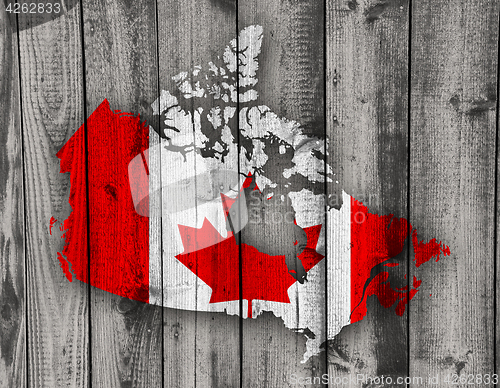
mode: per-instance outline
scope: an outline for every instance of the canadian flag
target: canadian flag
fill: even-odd
[[[396,313],[402,314],[406,304],[416,293],[422,281],[410,278],[406,287],[394,289],[388,281],[388,268],[401,265],[405,242],[412,242],[415,266],[450,253],[449,248],[435,240],[425,243],[418,241],[416,232],[405,220],[388,215],[380,216],[369,212],[366,206],[343,192],[343,207],[325,211],[324,200],[306,190],[289,194],[295,213],[295,223],[307,234],[307,243],[299,256],[308,280],[300,284],[288,269],[282,253],[270,254],[242,241],[238,242],[236,236],[250,221],[243,206],[229,229],[229,210],[241,197],[250,182],[235,170],[219,170],[208,165],[197,152],[175,153],[161,145],[156,133],[142,123],[138,116],[112,110],[105,99],[57,154],[61,161],[61,173],[69,172],[71,181],[70,204],[73,212],[61,225],[67,243],[58,258],[69,281],[77,279],[109,292],[131,299],[178,309],[241,314],[243,318],[256,317],[266,310],[281,318],[288,328],[309,332],[306,358],[319,352],[321,343],[337,334],[343,326],[361,320],[366,313],[366,297],[376,295],[385,307],[396,306]]]

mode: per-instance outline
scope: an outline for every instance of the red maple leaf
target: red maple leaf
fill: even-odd
[[[297,280],[288,273],[284,255],[273,256],[260,252],[255,248],[244,243],[238,245],[230,232],[227,238],[223,238],[206,218],[200,229],[178,225],[185,251],[175,257],[212,288],[211,303],[239,300],[240,296],[240,278],[239,249],[241,249],[241,271],[242,299],[248,300],[248,316],[252,318],[252,300],[256,299],[286,303],[291,303],[286,290]],[[307,248],[298,256],[307,272],[325,257],[316,252],[317,243],[322,225],[304,228],[308,238]],[[213,245],[207,246],[209,242]]]

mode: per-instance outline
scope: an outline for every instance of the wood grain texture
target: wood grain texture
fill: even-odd
[[[257,83],[255,87],[259,95],[255,105],[265,105],[281,119],[298,121],[303,133],[318,139],[324,139],[324,56],[323,47],[324,29],[323,23],[324,5],[322,1],[301,2],[291,1],[267,1],[253,0],[238,3],[238,30],[251,25],[259,25],[263,27],[262,49],[258,59]],[[318,321],[325,321],[325,272],[320,271],[318,276],[309,276],[308,287],[310,294],[295,298],[296,315],[291,323],[286,317],[275,317],[283,306],[275,306],[275,314],[267,312],[253,320],[246,319],[242,321],[243,347],[242,352],[243,374],[242,387],[277,387],[292,383],[294,378],[314,378],[326,373],[325,352],[309,358],[307,362],[302,363],[307,350],[305,329],[312,329],[315,338],[326,338],[326,326],[315,328],[303,327],[307,315]],[[263,221],[257,226],[254,235],[244,234],[242,242],[252,244],[244,239],[265,241],[270,245],[282,247],[281,252],[285,252],[287,233],[294,225],[276,225],[275,219],[286,220],[291,213],[296,217],[299,213],[292,205],[291,199],[287,196],[284,202],[276,200],[270,205],[261,204],[266,211],[259,213]],[[324,215],[321,208],[311,203],[311,207],[300,214],[316,221],[312,224],[323,224]],[[289,159],[280,155],[273,160],[272,171],[279,177],[288,166]],[[268,188],[263,191],[265,199],[272,192],[275,199],[280,197],[279,189]],[[252,207],[253,198],[250,202],[249,214],[254,214],[256,209]],[[307,181],[303,188],[312,190]],[[266,154],[273,152],[267,149]],[[285,320],[289,326],[285,328]]]
[[[85,72],[86,76],[87,115],[91,114],[105,98],[109,101],[111,109],[148,117],[151,102],[157,97],[158,71],[156,49],[156,11],[154,2],[146,1],[131,2],[119,0],[83,2]],[[126,386],[141,387],[162,386],[162,340],[161,307],[131,301],[92,287],[91,294],[92,339],[92,382],[94,387],[122,387]],[[99,248],[91,242],[90,260],[92,264],[92,251]],[[99,201],[92,192],[88,201]],[[119,134],[115,134],[117,147],[120,143]]]
[[[165,335],[164,340],[164,384],[168,387],[182,386],[191,387],[239,387],[240,377],[240,349],[239,345],[240,323],[238,317],[219,313],[197,312],[166,309],[164,316]],[[234,3],[230,1],[216,0],[184,0],[180,1],[167,1],[158,3],[159,39],[160,89],[176,94],[177,87],[172,77],[182,72],[192,72],[195,66],[201,66],[201,74],[206,74],[210,60],[216,62],[218,56],[222,56],[227,45],[236,35],[236,18]],[[168,233],[172,226],[167,216],[163,218],[163,255],[173,255],[175,250],[172,238]],[[211,99],[207,99],[202,102],[198,99],[189,105],[185,111],[194,115],[194,111],[201,107],[205,116],[216,103]],[[194,291],[198,297],[206,287],[198,278]],[[164,268],[164,271],[173,271],[173,268]]]
[[[330,154],[328,160],[338,174],[342,189],[356,199],[362,201],[372,214],[393,214],[397,217],[407,217],[408,121],[409,2],[404,0],[383,2],[354,0],[329,2],[327,10],[327,135],[330,140]],[[367,299],[368,314],[363,320],[344,328],[340,334],[329,343],[328,360],[330,377],[343,377],[360,373],[375,377],[380,375],[403,376],[407,374],[407,344],[406,337],[407,313],[402,318],[396,315],[393,308],[384,309],[374,295]],[[404,283],[406,258],[390,275]]]
[[[411,81],[411,181],[410,220],[419,231],[419,239],[437,238],[450,246],[451,256],[411,274],[430,280],[410,307],[410,374],[425,377],[438,375],[441,380],[448,374],[455,373],[460,375],[493,373],[494,364],[494,238],[494,176],[495,172],[498,35],[498,19],[499,5],[497,1],[457,2],[420,1],[413,4]]]
[[[36,15],[30,15],[22,19],[23,26],[19,35],[20,63],[23,116],[23,139],[26,203],[27,285],[26,298],[27,302],[28,385],[34,387],[59,386],[84,387],[89,382],[88,338],[88,300],[86,285],[76,281],[69,283],[62,270],[57,252],[61,252],[64,244],[58,222],[53,226],[51,236],[49,223],[52,216],[61,222],[71,212],[68,204],[69,186],[69,175],[59,174],[60,168],[56,153],[82,123],[82,64],[80,41],[80,11],[78,6],[65,15],[51,22],[29,28],[29,24],[36,24]]]
[[[24,212],[21,117],[19,78],[18,45],[16,32],[17,26],[15,17],[2,10],[0,12],[0,106],[4,107],[0,120],[0,177],[0,226],[0,373],[0,387],[26,387],[26,317],[25,243]]]
[[[496,270],[494,283],[495,289],[496,313],[494,314],[495,336],[495,372],[500,371],[500,328],[498,324],[498,313],[500,306],[500,291],[498,286],[500,273],[499,258],[498,244],[499,234],[500,207],[498,202],[499,186],[498,182],[500,182],[498,177],[499,171],[499,165],[500,161],[498,159],[500,143],[499,145],[500,116],[498,115],[499,105],[499,100],[498,96],[500,89],[500,79],[497,80],[497,91],[496,95],[497,101],[497,123],[496,134],[497,132],[496,141],[496,159],[497,177],[496,175],[497,183],[495,190],[495,194],[496,200],[495,204],[496,210],[496,235],[494,236],[496,249]],[[499,46],[500,44],[500,38],[499,40]],[[497,78],[498,78],[498,71],[497,73]]]
[[[352,0],[317,1],[205,0],[158,1],[100,0],[86,1],[68,0],[62,17],[19,15],[19,48],[14,34],[16,18],[0,10],[0,211],[0,387],[292,387],[291,377],[316,377],[328,372],[331,379],[356,375],[424,378],[424,383],[412,387],[443,386],[446,375],[492,374],[500,368],[500,336],[495,313],[500,307],[496,280],[500,275],[500,267],[495,266],[499,226],[498,189],[498,99],[499,3],[495,0],[466,1]],[[284,321],[268,311],[251,320],[228,314],[164,308],[125,299],[65,278],[58,255],[64,243],[58,221],[50,228],[51,216],[60,221],[68,217],[69,175],[60,174],[57,152],[105,97],[113,109],[139,114],[151,124],[150,147],[158,143],[159,117],[152,114],[151,104],[163,90],[175,91],[177,87],[171,76],[217,59],[242,28],[256,24],[263,25],[264,34],[257,78],[258,104],[267,105],[277,116],[299,122],[307,135],[330,138],[328,160],[340,182],[327,188],[339,209],[342,189],[368,206],[370,212],[407,218],[418,231],[418,240],[436,239],[450,246],[452,255],[416,269],[407,254],[401,258],[412,265],[391,270],[391,275],[403,282],[406,272],[424,281],[402,318],[381,306],[375,296],[367,298],[368,314],[363,320],[347,326],[325,345],[327,351],[300,364],[307,347],[305,334],[284,327]],[[161,258],[173,253],[167,217],[150,217],[150,252]],[[324,303],[327,312],[325,332],[335,319],[333,298]],[[162,290],[163,275],[171,268],[162,268],[151,277]],[[166,169],[159,153],[150,165]],[[335,279],[326,278],[327,292],[335,289]],[[206,113],[214,100],[208,99],[200,105]],[[433,386],[425,379],[438,375],[440,382]],[[85,47],[81,48],[82,12]],[[271,229],[261,226],[262,240]],[[200,107],[196,101],[188,109],[192,113]],[[201,280],[193,292],[202,293]],[[154,302],[166,301],[163,293]],[[273,243],[282,244],[279,234]],[[318,299],[325,294],[317,288]]]
[[[280,2],[276,1],[264,2],[255,0],[238,4],[238,30],[253,24],[260,24],[264,30],[264,35],[259,63],[259,83],[255,86],[259,92],[261,102],[270,107],[273,112],[282,117],[299,122],[303,128],[305,133],[315,136],[324,136],[324,117],[323,112],[324,90],[323,16],[324,6],[321,1],[304,2],[288,1]]]

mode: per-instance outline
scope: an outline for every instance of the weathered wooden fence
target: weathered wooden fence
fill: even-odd
[[[292,387],[291,374],[307,377],[329,374],[330,378],[352,376],[429,376],[494,374],[498,369],[497,300],[497,173],[499,1],[493,0],[333,0],[329,1],[265,0],[136,0],[91,0],[63,4],[62,16],[42,23],[38,14],[12,14],[0,9],[0,299],[0,387]],[[375,296],[368,299],[368,316],[362,321],[345,327],[335,339],[325,344],[327,351],[301,365],[306,340],[303,334],[292,332],[270,314],[244,320],[223,314],[182,311],[133,302],[65,278],[56,256],[64,244],[48,237],[48,219],[68,212],[69,176],[59,173],[59,160],[54,155],[105,97],[113,109],[144,114],[162,89],[172,88],[171,76],[196,64],[209,62],[243,27],[253,24],[263,25],[262,75],[258,87],[261,99],[279,115],[301,122],[307,133],[331,139],[328,160],[341,180],[341,188],[353,196],[372,194],[379,199],[369,210],[407,218],[425,239],[436,237],[451,246],[452,257],[425,271],[426,283],[401,317],[380,306]],[[352,382],[344,386],[369,386]]]

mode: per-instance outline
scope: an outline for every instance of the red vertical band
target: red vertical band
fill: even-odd
[[[108,101],[104,100],[89,118],[87,124],[89,205],[90,257],[90,281],[91,285],[106,291],[132,299],[145,302],[149,302],[149,218],[138,215],[135,211],[131,195],[128,173],[128,164],[135,156],[148,148],[149,128],[141,123],[139,117],[124,113],[113,113],[110,109]],[[63,252],[71,266],[72,273],[80,280],[87,282],[88,265],[86,248],[87,230],[84,126],[82,126],[57,154],[61,161],[61,172],[71,172],[71,184],[70,203],[74,211],[64,225],[68,231],[66,245]]]

